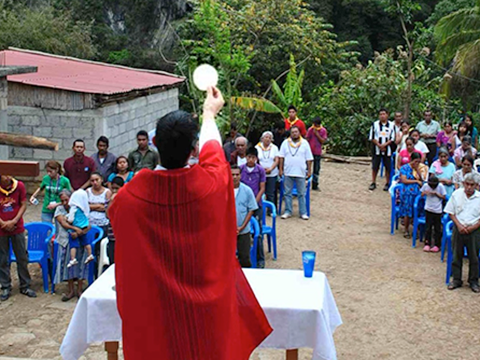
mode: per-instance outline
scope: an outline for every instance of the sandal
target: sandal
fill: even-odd
[[[90,255],[86,258],[85,263],[86,264],[87,264],[92,261],[94,260],[94,256],[92,255]]]
[[[62,298],[61,299],[62,302],[67,302],[73,298],[75,297],[75,293],[73,293],[73,294],[69,296],[70,295],[63,294]]]
[[[406,231],[403,236],[404,238],[409,239],[411,238],[411,236],[409,232],[407,231]]]

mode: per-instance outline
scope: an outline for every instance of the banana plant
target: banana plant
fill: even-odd
[[[288,112],[288,108],[291,104],[298,108],[302,106],[303,102],[302,95],[302,87],[305,74],[303,68],[298,75],[297,70],[297,66],[293,55],[290,55],[290,69],[287,75],[285,83],[282,90],[278,84],[276,80],[272,80],[272,89],[274,97],[277,101],[277,105],[281,108],[285,118]]]

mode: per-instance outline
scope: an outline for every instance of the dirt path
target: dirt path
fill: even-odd
[[[317,269],[326,273],[344,322],[335,335],[338,356],[340,360],[405,359],[478,359],[480,351],[480,298],[466,287],[452,292],[448,291],[444,283],[445,265],[440,262],[439,255],[422,253],[420,245],[414,250],[398,231],[394,237],[389,234],[390,207],[388,194],[380,190],[373,192],[366,190],[369,183],[369,170],[367,166],[325,163],[322,169],[321,184],[322,192],[312,194],[312,217],[308,222],[295,218],[278,221],[278,261],[274,262],[267,255],[267,267],[301,269],[301,251],[307,249],[317,250]],[[12,299],[0,305],[0,356],[59,359],[58,349],[76,303],[61,303],[60,298],[64,286],[59,287],[56,295],[41,294],[41,277],[37,267],[33,266],[35,290],[39,291],[39,298],[31,300],[19,295],[16,288]],[[284,358],[282,351],[260,350],[251,357],[256,360],[279,360]],[[89,348],[85,359],[105,359],[101,346]],[[39,219],[38,209],[29,208],[28,221]],[[301,349],[301,360],[309,360],[310,350]]]

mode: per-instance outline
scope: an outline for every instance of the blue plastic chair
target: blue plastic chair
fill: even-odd
[[[413,215],[414,215],[413,222],[412,246],[412,247],[416,247],[416,241],[418,229],[420,228],[420,241],[423,241],[424,234],[426,221],[425,214],[425,205],[426,197],[424,196],[418,195],[415,200],[414,204]]]
[[[253,239],[253,243],[252,247],[250,251],[250,256],[251,260],[252,268],[257,268],[257,251],[258,241],[260,237],[260,227],[258,221],[252,216],[251,220],[250,221],[251,232]]]
[[[395,235],[394,234],[395,229],[398,230],[400,216],[399,215],[400,210],[400,206],[397,202],[397,198],[396,195],[398,190],[399,192],[402,185],[401,184],[397,184],[389,189],[391,198],[391,235]]]
[[[443,226],[442,233],[442,237],[441,256],[441,262],[444,262],[444,260],[447,244],[447,225],[450,220],[449,214],[444,214],[442,217],[442,228]]]
[[[95,259],[89,263],[88,272],[88,279],[89,287],[94,281],[94,270],[96,266],[97,260],[94,249],[97,242],[103,239],[103,229],[97,226],[93,225],[92,224],[90,231],[86,234],[88,241],[89,244],[91,244],[92,250],[92,255],[93,253]]]
[[[277,253],[276,230],[276,219],[277,215],[275,207],[273,203],[264,200],[262,203],[263,212],[262,217],[262,242],[263,240],[263,236],[267,235],[268,251],[270,253],[273,245],[273,260],[277,260]],[[271,211],[272,225],[268,226],[266,222],[266,217],[267,209]]]
[[[396,152],[394,152],[391,157],[391,165],[390,170],[391,168],[390,175],[389,183],[391,186],[394,177],[396,173],[395,168]]]
[[[305,198],[306,200],[307,215],[310,216],[310,199],[311,185],[312,177],[310,177],[307,182]],[[283,176],[280,180],[280,185],[279,204],[278,213],[281,214],[282,212],[282,206],[284,195],[284,178]],[[297,196],[298,194],[295,183],[294,184],[292,191],[292,196]]]
[[[445,227],[446,244],[447,248],[447,256],[446,277],[446,284],[448,284],[451,276],[452,270],[453,255],[452,242],[453,224],[454,226],[453,221],[448,221]]]
[[[44,292],[49,293],[49,272],[48,263],[49,253],[48,249],[49,243],[55,233],[55,229],[52,224],[40,222],[26,223],[25,228],[28,237],[27,248],[29,260],[29,263],[39,263],[42,269],[43,284]],[[16,256],[14,255],[12,247],[10,249],[10,262],[17,262]]]

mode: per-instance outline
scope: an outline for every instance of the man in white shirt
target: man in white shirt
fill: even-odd
[[[451,219],[454,223],[452,238],[453,257],[452,270],[453,279],[448,286],[449,291],[462,286],[462,269],[464,253],[464,247],[466,247],[469,260],[469,270],[468,281],[473,292],[479,293],[480,289],[478,281],[479,275],[479,262],[478,258],[480,243],[480,192],[476,191],[477,183],[477,177],[472,173],[468,173],[464,178],[464,188],[459,189],[454,192],[446,206],[444,211],[449,214]]]
[[[419,122],[415,128],[420,132],[421,141],[425,143],[429,150],[427,157],[428,163],[430,165],[432,164],[437,152],[437,147],[436,138],[438,134],[441,130],[440,124],[436,121],[432,119],[432,113],[429,109],[424,112],[424,120]]]
[[[246,156],[246,152],[248,144],[248,140],[245,137],[241,136],[235,139],[235,144],[236,150],[231,153],[229,161],[231,165],[236,165],[241,166],[246,164],[247,160]]]
[[[281,217],[283,220],[291,217],[293,213],[292,206],[292,190],[295,183],[298,194],[299,208],[301,219],[308,220],[305,197],[306,191],[306,181],[311,175],[312,164],[314,158],[309,143],[301,137],[300,130],[296,125],[290,128],[291,135],[281,145],[279,156],[280,161],[279,170],[279,177],[284,176],[285,200],[285,212]]]

